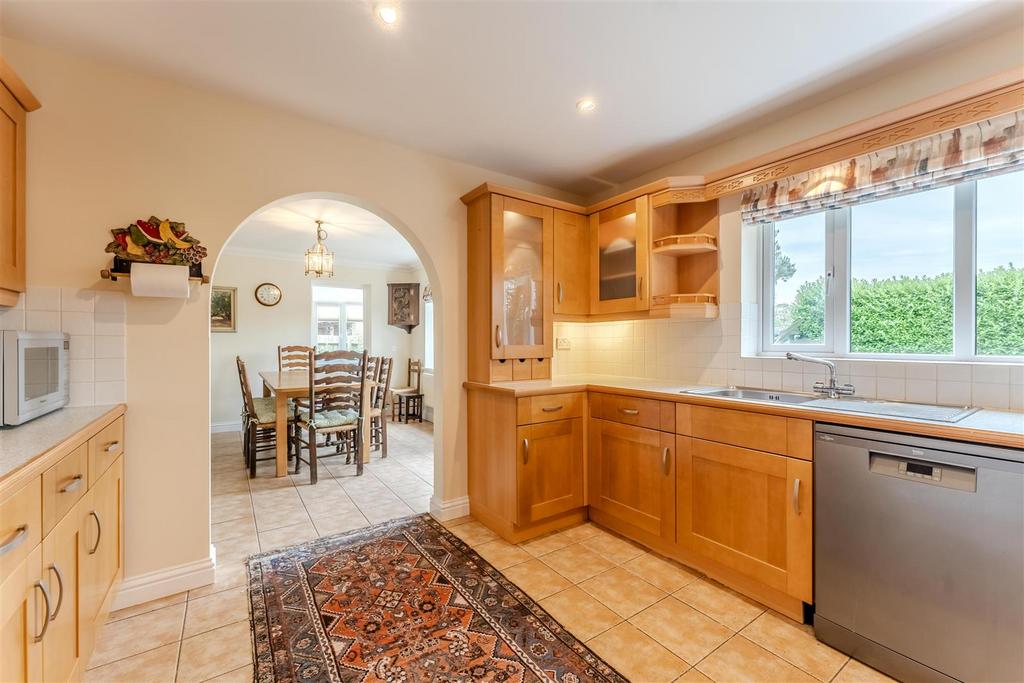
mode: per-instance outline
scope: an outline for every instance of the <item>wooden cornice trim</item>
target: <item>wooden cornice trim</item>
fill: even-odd
[[[41,104],[37,98],[33,95],[24,82],[16,73],[6,60],[0,54],[0,83],[8,89],[12,95],[26,112],[34,111],[40,108]]]
[[[486,182],[463,195],[460,199],[466,206],[479,197],[491,193],[568,211],[582,214],[587,213],[587,207],[580,205],[555,199],[505,186]]]

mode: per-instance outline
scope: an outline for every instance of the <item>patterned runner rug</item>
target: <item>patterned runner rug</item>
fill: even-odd
[[[248,562],[250,615],[258,683],[313,682],[383,682],[394,683],[495,681],[510,682],[548,680],[563,683],[606,682],[623,683],[627,680],[599,658],[508,579],[426,513],[251,557]]]

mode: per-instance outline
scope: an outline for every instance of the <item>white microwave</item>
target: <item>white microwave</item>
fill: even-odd
[[[69,398],[69,335],[59,332],[32,332],[4,330],[2,336],[0,399],[4,427],[18,425],[67,405]]]

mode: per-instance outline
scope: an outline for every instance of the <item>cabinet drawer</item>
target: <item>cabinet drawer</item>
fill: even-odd
[[[50,531],[85,493],[87,489],[88,445],[83,444],[44,472],[42,476],[43,520],[44,535]]]
[[[527,424],[582,417],[583,392],[577,392],[526,397],[517,399],[517,424]]]
[[[812,460],[811,421],[750,412],[693,405],[689,409],[690,416],[689,435],[701,439],[805,459]],[[685,425],[680,423],[680,432],[685,433]]]
[[[41,479],[37,476],[0,504],[0,582],[2,582],[41,541],[42,531]]]
[[[88,453],[89,487],[93,486],[98,479],[123,452],[124,448],[124,417],[119,417],[88,441]]]
[[[675,431],[675,411],[673,403],[656,400],[609,394],[592,393],[591,398],[591,416],[597,418],[662,431]]]

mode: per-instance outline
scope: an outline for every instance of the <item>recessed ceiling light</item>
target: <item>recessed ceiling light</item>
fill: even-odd
[[[584,113],[588,113],[596,110],[597,104],[595,100],[591,98],[585,98],[580,100],[576,103],[576,107],[579,112]]]
[[[396,6],[392,5],[379,5],[376,9],[376,15],[385,25],[392,25],[396,23],[398,19],[398,10]]]

